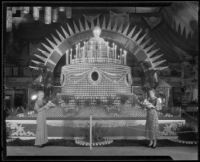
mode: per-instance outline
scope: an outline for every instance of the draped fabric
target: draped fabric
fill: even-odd
[[[108,79],[112,82],[118,82],[122,80],[126,77],[126,73],[117,74],[113,72],[112,74],[112,72],[108,72],[100,69],[95,69],[100,72],[100,74],[104,76],[104,77]],[[87,71],[81,73],[73,74],[69,75],[68,79],[72,81],[77,83],[81,81],[82,80],[87,77],[91,70],[87,70]]]

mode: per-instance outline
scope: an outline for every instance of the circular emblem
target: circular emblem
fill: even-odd
[[[97,81],[99,77],[99,76],[98,72],[94,71],[93,73],[92,71],[91,77],[93,81]]]
[[[89,73],[88,79],[89,81],[92,85],[99,84],[101,80],[101,75],[98,70],[94,69]]]

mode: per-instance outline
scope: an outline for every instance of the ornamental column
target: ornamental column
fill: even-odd
[[[120,56],[119,57],[121,65],[122,63],[122,49],[120,47]]]
[[[66,53],[66,65],[70,64],[69,63],[69,50],[67,50]]]
[[[70,49],[70,64],[72,64],[72,49]]]
[[[124,64],[127,65],[127,51],[124,51]]]

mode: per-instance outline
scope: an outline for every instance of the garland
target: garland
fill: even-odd
[[[108,138],[104,138],[104,141],[94,142],[92,142],[92,146],[101,146],[110,144],[114,141],[113,140]],[[90,146],[90,143],[86,141],[85,141],[84,137],[75,137],[74,139],[76,144],[84,146]]]

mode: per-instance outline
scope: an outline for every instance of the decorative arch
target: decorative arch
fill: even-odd
[[[135,25],[132,29],[129,24],[124,28],[122,23],[119,27],[117,23],[112,25],[110,18],[107,25],[106,19],[104,16],[101,25],[98,17],[96,22],[93,20],[90,25],[85,18],[83,24],[80,19],[77,25],[73,20],[73,27],[66,23],[66,28],[61,26],[60,30],[56,30],[56,36],[51,34],[53,41],[52,41],[47,38],[46,39],[49,45],[45,43],[40,43],[45,49],[38,48],[38,53],[33,55],[41,61],[31,60],[34,65],[30,65],[29,67],[38,70],[40,68],[36,67],[40,64],[46,65],[48,69],[53,72],[56,65],[61,58],[65,53],[68,50],[75,44],[79,43],[78,42],[87,40],[92,37],[92,29],[96,26],[100,26],[102,30],[101,37],[111,40],[118,43],[126,49],[130,53],[134,55],[139,62],[148,62],[150,66],[148,70],[156,70],[154,71],[162,70],[167,68],[167,66],[159,66],[167,60],[159,60],[163,54],[155,56],[160,49],[153,49],[156,43],[149,44],[151,39],[146,39],[147,34],[142,34],[142,28],[138,32]]]

